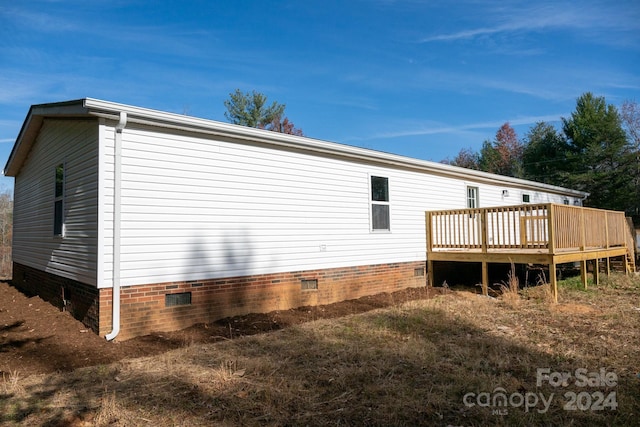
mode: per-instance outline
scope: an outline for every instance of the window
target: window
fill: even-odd
[[[390,231],[390,217],[389,194],[388,178],[385,177],[371,176],[371,213],[372,231]]]
[[[525,203],[529,203],[530,201],[530,195],[528,194],[523,194],[522,197],[522,202]]]
[[[54,231],[53,229],[54,236],[64,236],[64,211],[65,175],[64,164],[58,164],[55,169],[54,217]]]
[[[478,187],[467,186],[467,207],[470,208],[478,208],[479,206],[478,192],[479,194]]]

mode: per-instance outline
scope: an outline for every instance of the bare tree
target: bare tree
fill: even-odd
[[[0,277],[5,278],[11,277],[12,269],[12,243],[13,221],[13,202],[11,192],[4,188],[0,194]]]

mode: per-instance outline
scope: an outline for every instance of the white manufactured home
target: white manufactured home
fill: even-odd
[[[15,179],[14,239],[13,243],[14,285],[64,307],[99,334],[123,339],[155,331],[176,329],[233,315],[333,302],[413,286],[424,286],[426,259],[425,211],[447,209],[541,203],[580,205],[587,193],[334,143],[92,99],[31,106],[4,171]]]

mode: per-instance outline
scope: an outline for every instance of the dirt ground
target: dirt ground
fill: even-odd
[[[0,282],[0,380],[16,373],[22,377],[34,374],[70,371],[80,367],[107,364],[118,360],[158,354],[194,343],[213,342],[280,329],[292,325],[323,318],[332,318],[359,313],[412,300],[428,298],[440,293],[437,288],[412,288],[392,293],[387,293],[321,306],[299,308],[262,314],[253,314],[223,319],[214,323],[196,325],[182,331],[157,333],[121,342],[108,342],[102,337],[96,335],[73,317],[39,298],[26,296],[6,282]]]

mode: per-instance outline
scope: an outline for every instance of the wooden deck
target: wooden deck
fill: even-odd
[[[609,274],[609,259],[623,257],[627,272],[635,271],[635,237],[623,212],[612,211],[555,204],[537,204],[500,207],[435,211],[426,211],[427,253],[429,283],[433,284],[433,261],[477,262],[482,264],[482,282],[484,294],[488,292],[488,263],[544,264],[549,266],[551,284],[557,302],[557,279],[555,273],[557,264],[581,262],[582,282],[586,286],[586,263],[605,259],[606,273]],[[599,269],[594,268],[594,278],[597,284]]]

